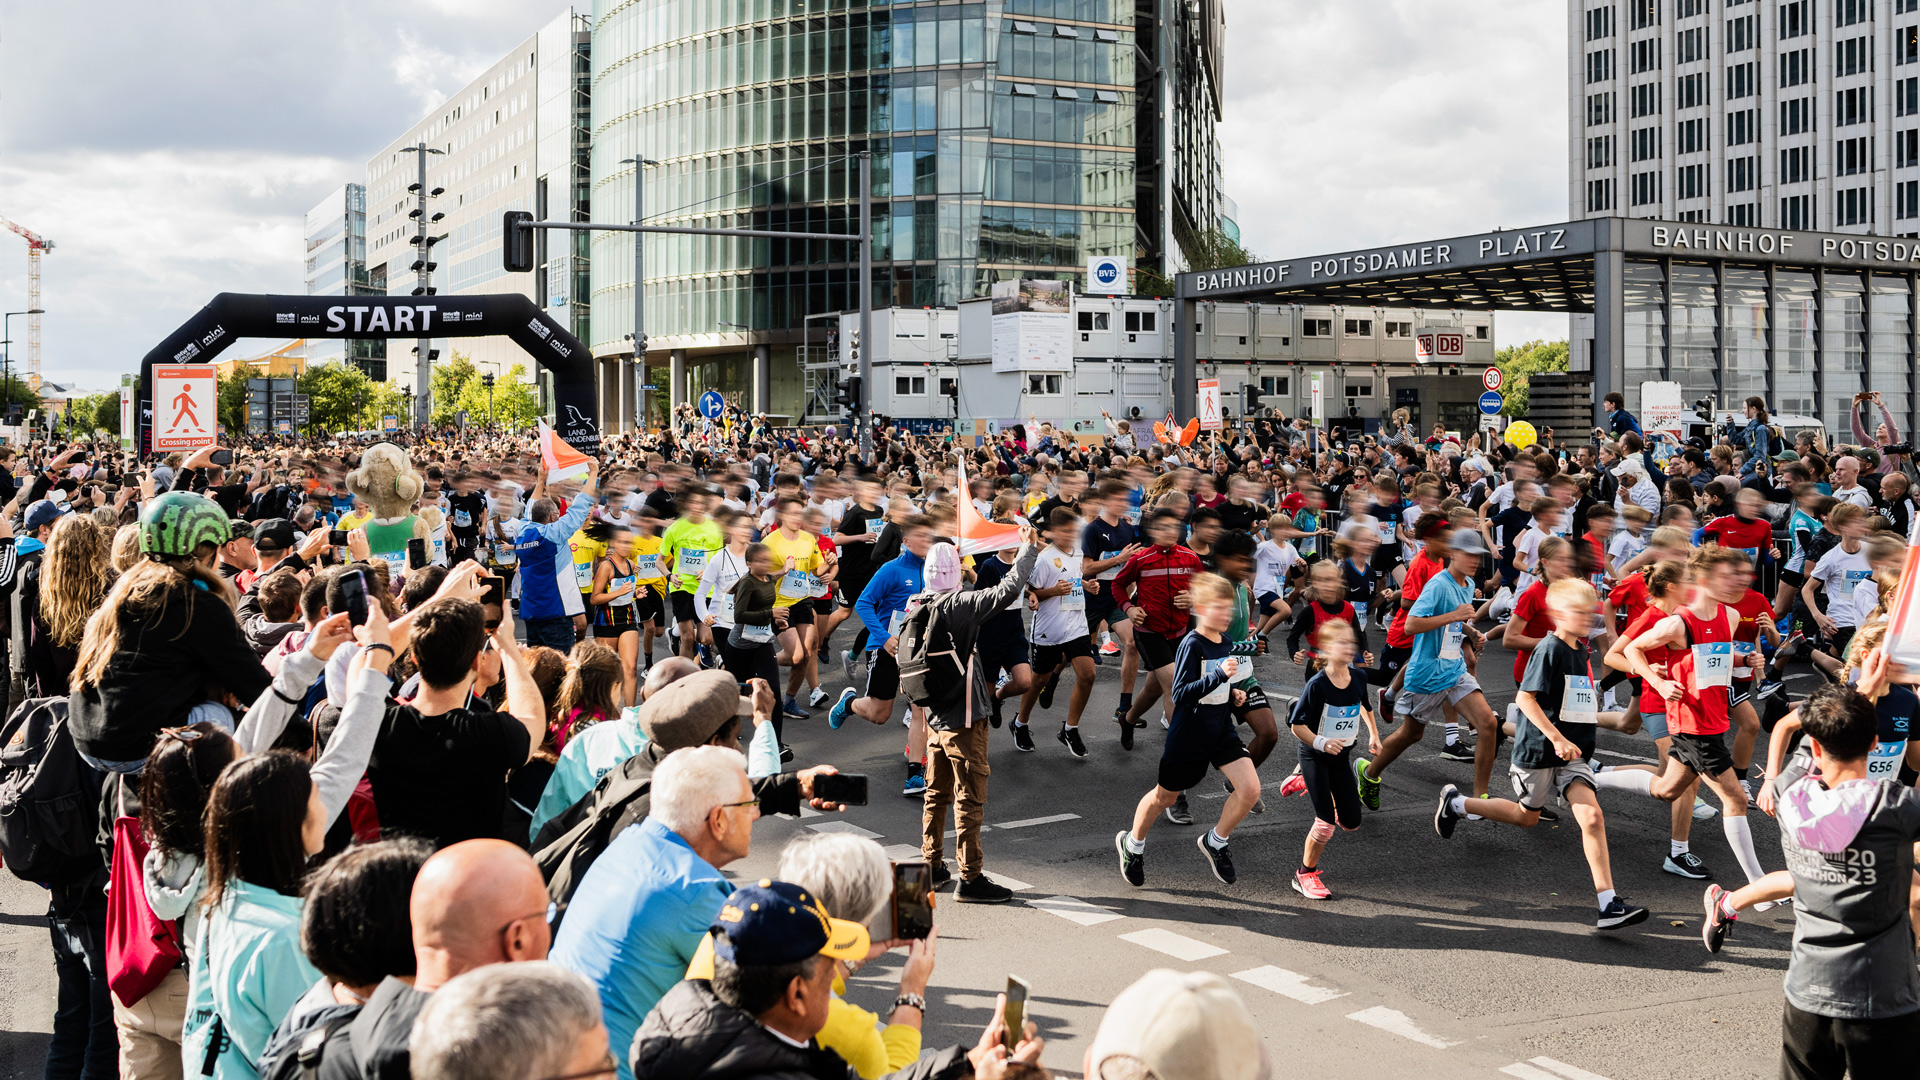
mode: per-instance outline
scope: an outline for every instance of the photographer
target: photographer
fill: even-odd
[[[1854,394],[1849,413],[1849,419],[1854,439],[1861,445],[1879,450],[1882,458],[1876,472],[1882,475],[1903,472],[1912,480],[1916,475],[1912,460],[1912,442],[1902,443],[1896,422],[1892,413],[1887,407],[1880,391]],[[1871,411],[1877,408],[1880,417],[1871,436],[1867,433],[1866,420],[1871,418]]]

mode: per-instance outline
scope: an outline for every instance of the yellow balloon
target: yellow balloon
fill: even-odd
[[[1508,425],[1503,436],[1505,441],[1520,449],[1524,449],[1535,444],[1539,440],[1535,427],[1528,421],[1514,421]]]

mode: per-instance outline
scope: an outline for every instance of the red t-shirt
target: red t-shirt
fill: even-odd
[[[1422,551],[1414,558],[1408,567],[1403,584],[1404,602],[1398,606],[1388,630],[1387,645],[1393,648],[1411,648],[1414,642],[1404,629],[1408,610],[1417,599],[1425,583],[1443,570],[1441,563],[1429,555],[1423,547]]]
[[[1547,587],[1545,582],[1537,581],[1521,593],[1513,610],[1513,618],[1522,620],[1522,633],[1529,637],[1543,638],[1554,630],[1554,624],[1546,601]],[[1532,652],[1531,648],[1517,651],[1514,667],[1514,678],[1518,681],[1522,679]]]
[[[1667,613],[1649,604],[1645,606],[1630,620],[1624,637],[1630,639],[1645,634],[1666,617]],[[1640,710],[1643,715],[1664,715],[1668,711],[1669,703],[1652,690],[1643,680],[1640,702]],[[1670,678],[1673,664],[1684,650],[1667,647],[1646,650],[1646,659],[1653,664],[1666,664]]]
[[[1621,628],[1630,627],[1641,613],[1651,606],[1644,571],[1637,571],[1617,583],[1607,598],[1613,605]]]
[[[1756,563],[1773,545],[1771,526],[1762,519],[1744,520],[1736,516],[1726,516],[1714,519],[1705,526],[1702,536],[1703,542],[1710,540],[1723,547],[1747,551],[1750,559]]]
[[[1689,647],[1669,665],[1672,676],[1684,689],[1681,700],[1671,706],[1669,730],[1676,733],[1699,735],[1717,735],[1727,732],[1730,694],[1728,685],[1702,685],[1703,668],[1708,662],[1725,663],[1730,677],[1732,630],[1725,608],[1717,606],[1714,614],[1704,619],[1694,615],[1690,608],[1681,608],[1678,612],[1686,626]],[[1727,646],[1724,650],[1710,656],[1708,651],[1714,646]]]
[[[1750,588],[1740,601],[1732,607],[1739,613],[1740,622],[1733,632],[1737,658],[1743,658],[1754,653],[1760,634],[1757,617],[1764,612],[1771,617],[1772,605],[1764,596]],[[1755,669],[1743,663],[1737,663],[1734,669],[1734,680],[1745,682],[1753,678]]]

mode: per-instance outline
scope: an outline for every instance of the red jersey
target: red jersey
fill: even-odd
[[[1733,677],[1737,681],[1744,682],[1751,681],[1756,670],[1747,664],[1744,659],[1755,653],[1760,635],[1758,620],[1760,614],[1764,613],[1771,617],[1772,605],[1763,595],[1756,591],[1749,589],[1739,602],[1731,606],[1739,615],[1740,621],[1733,631],[1734,649],[1736,660]]]
[[[1621,579],[1610,592],[1607,599],[1614,606],[1618,625],[1615,629],[1623,629],[1632,625],[1640,614],[1649,609],[1651,602],[1646,583],[1645,571],[1641,570]]]
[[[1422,551],[1412,560],[1407,569],[1403,584],[1403,597],[1390,624],[1387,636],[1387,646],[1391,648],[1412,648],[1414,639],[1404,631],[1407,614],[1426,582],[1445,569],[1440,561],[1430,556],[1423,547]]]
[[[1522,620],[1522,633],[1528,637],[1543,638],[1554,631],[1554,624],[1546,601],[1547,587],[1545,582],[1537,581],[1521,593],[1513,610],[1513,618]],[[1522,680],[1533,649],[1517,650],[1514,666],[1514,677],[1516,681]]]
[[[1769,523],[1760,519],[1745,520],[1736,515],[1717,518],[1709,522],[1702,531],[1702,542],[1712,541],[1723,547],[1742,550],[1756,566],[1762,557],[1773,545],[1772,530]]]
[[[1676,733],[1699,735],[1717,735],[1728,731],[1730,687],[1734,656],[1732,627],[1727,608],[1717,605],[1714,615],[1703,619],[1684,607],[1677,611],[1684,622],[1688,648],[1670,664],[1671,677],[1683,687],[1682,700],[1671,704],[1669,730]]]
[[[1629,639],[1638,637],[1648,632],[1669,614],[1648,604],[1629,623],[1624,637]],[[1640,710],[1643,715],[1665,715],[1670,704],[1642,680]],[[1648,663],[1656,665],[1665,664],[1670,677],[1673,671],[1673,664],[1685,650],[1665,646],[1644,651]]]
[[[1111,583],[1112,592],[1124,612],[1136,606],[1144,608],[1148,613],[1140,628],[1174,641],[1187,632],[1190,611],[1174,606],[1174,596],[1187,591],[1193,576],[1205,571],[1204,565],[1197,554],[1183,546],[1175,545],[1168,548],[1152,546],[1135,553],[1122,567]]]
[[[1607,594],[1605,579],[1608,567],[1605,545],[1591,534],[1587,533],[1580,538],[1591,547],[1591,571],[1589,580],[1594,589],[1603,597]]]

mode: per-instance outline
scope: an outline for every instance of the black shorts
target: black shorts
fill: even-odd
[[[1803,587],[1807,579],[1802,571],[1793,570],[1782,565],[1778,572],[1779,581],[1792,587],[1797,590]]]
[[[836,607],[836,602],[833,592],[825,596],[813,598],[811,602],[816,617],[824,617],[830,615]]]
[[[1246,717],[1250,714],[1265,709],[1271,711],[1271,704],[1261,687],[1257,684],[1245,690],[1246,698],[1244,705],[1230,707],[1237,722],[1246,723]]]
[[[1731,681],[1729,688],[1729,710],[1735,708],[1752,700],[1754,685],[1753,680],[1744,680],[1736,679]]]
[[[1175,657],[1175,646],[1162,635],[1136,627],[1134,634],[1135,645],[1143,667],[1149,671],[1173,665]]]
[[[677,623],[698,622],[699,618],[696,613],[692,593],[688,591],[675,590],[668,593],[673,621]]]
[[[637,595],[633,607],[635,620],[638,625],[652,624],[659,625],[663,617],[663,604],[659,595],[649,586],[642,586],[636,590]]]
[[[785,609],[788,613],[788,627],[792,628],[803,625],[812,625],[815,620],[815,610],[813,600],[809,598],[805,598],[796,601],[793,605]]]
[[[1197,786],[1204,780],[1209,767],[1220,769],[1239,759],[1251,757],[1238,735],[1230,732],[1217,741],[1208,757],[1195,759],[1178,759],[1163,757],[1159,763],[1157,782],[1160,787],[1170,791],[1182,792]]]
[[[866,653],[867,678],[864,696],[883,701],[890,701],[899,695],[899,671],[895,657],[883,649],[872,649]]]
[[[1734,768],[1726,734],[1702,735],[1672,732],[1669,754],[1702,777],[1715,777]]]
[[[839,607],[851,610],[857,603],[872,575],[856,576],[849,576],[843,564],[841,573],[836,580],[835,598]]]
[[[1397,542],[1391,545],[1383,544],[1377,548],[1370,561],[1370,567],[1384,578],[1392,573],[1401,563],[1401,545]]]
[[[1831,635],[1827,635],[1825,639],[1830,654],[1837,657],[1844,657],[1847,648],[1857,629],[1853,626],[1838,626]]]
[[[1012,672],[1013,668],[1022,664],[1030,664],[1029,645],[1023,635],[1016,633],[984,634],[977,639],[976,653],[989,681],[1000,671]]]
[[[1103,625],[1114,625],[1126,618],[1103,585],[1102,592],[1087,597],[1086,615],[1089,633],[1095,632]]]
[[[1033,649],[1032,667],[1037,674],[1050,673],[1071,663],[1076,658],[1094,656],[1091,634],[1059,644],[1036,644]]]

